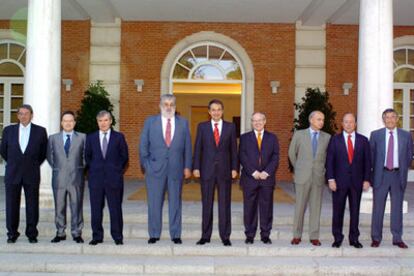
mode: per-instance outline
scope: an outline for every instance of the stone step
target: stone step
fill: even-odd
[[[169,240],[161,240],[155,244],[148,244],[146,239],[139,239],[125,240],[124,246],[117,246],[111,240],[107,240],[103,243],[96,246],[90,246],[87,241],[83,244],[78,244],[71,240],[62,241],[59,243],[50,243],[50,239],[40,238],[38,244],[30,244],[24,239],[20,239],[14,244],[6,244],[0,247],[0,253],[18,254],[17,253],[45,254],[74,255],[96,256],[105,255],[130,256],[212,256],[248,256],[255,257],[264,256],[283,257],[287,256],[292,257],[380,257],[394,258],[414,257],[414,242],[408,243],[409,248],[403,250],[395,246],[392,246],[390,242],[385,242],[378,248],[370,248],[369,243],[365,243],[363,249],[356,249],[348,245],[346,240],[341,248],[332,248],[330,240],[322,240],[322,246],[318,247],[312,246],[309,242],[305,241],[296,246],[290,245],[288,241],[273,240],[272,245],[264,244],[257,239],[253,245],[247,245],[241,240],[233,240],[231,247],[225,247],[219,240],[214,240],[204,246],[196,245],[196,240],[183,240],[183,244],[178,245],[174,244]]]
[[[170,275],[248,275],[313,275],[317,274],[328,275],[414,275],[414,264],[411,257],[394,257],[390,258],[372,257],[303,257],[299,258],[295,257],[255,256],[231,256],[227,257],[219,256],[139,256],[113,255],[86,256],[82,254],[69,254],[63,255],[53,254],[0,253],[0,270],[4,272],[63,273],[67,275],[76,273],[89,274],[118,274],[141,275],[147,274]]]
[[[124,224],[124,229],[123,233],[125,239],[147,239],[148,237],[147,224]],[[271,238],[275,240],[282,240],[289,241],[292,237],[292,227],[289,225],[283,226],[277,225],[272,229]],[[182,229],[182,239],[199,239],[201,236],[201,225],[191,224],[183,224]],[[56,232],[54,224],[50,222],[42,222],[38,224],[39,236],[52,239],[51,238],[55,236]],[[240,225],[236,226],[232,226],[231,240],[245,240],[244,228]],[[322,226],[320,229],[320,238],[326,240],[332,240],[331,227],[329,226]],[[414,241],[414,227],[409,226],[404,228],[404,232],[403,239],[406,241]],[[371,240],[370,231],[370,227],[362,226],[360,229],[360,240]],[[392,236],[388,226],[383,228],[383,240],[388,241],[392,239]],[[82,236],[86,239],[91,238],[91,229],[89,224],[86,224],[84,228]],[[164,239],[169,239],[168,225],[163,225],[163,229],[160,237]],[[219,240],[219,236],[216,222],[213,227],[212,240]],[[0,222],[0,237],[5,237],[7,232],[4,222]],[[106,239],[110,239],[109,223],[104,225]],[[303,233],[303,240],[308,240],[308,234],[306,226]],[[348,227],[345,225],[344,230],[345,239],[348,234]],[[24,233],[24,223],[22,223],[19,229],[22,234]],[[67,229],[67,234],[70,238],[70,233]],[[256,236],[259,237],[259,230]]]
[[[123,215],[124,223],[139,224],[146,224],[148,220],[146,205],[141,204],[134,208],[130,206],[123,209]],[[201,225],[201,207],[197,205],[191,205],[184,208],[183,207],[182,220],[184,224],[194,224]],[[279,211],[275,207],[273,224],[276,226],[293,225],[294,208],[292,205],[290,210]],[[54,209],[40,209],[39,220],[42,222],[54,222]],[[232,211],[232,225],[243,225],[243,211],[238,208],[234,208]],[[322,214],[320,222],[321,226],[331,226],[332,222],[332,213],[327,211]],[[360,214],[360,226],[371,226],[371,214]],[[84,208],[84,219],[85,223],[90,223],[90,208]],[[408,217],[404,219],[404,226],[414,226],[414,219],[409,219]],[[168,223],[168,208],[164,208],[163,217],[164,223]],[[390,226],[390,216],[386,214],[384,217],[384,226]],[[107,208],[104,209],[104,221],[109,223],[109,214]],[[344,219],[344,226],[349,225],[349,216],[346,211]],[[20,216],[22,222],[25,220],[25,210],[21,208],[21,212]],[[4,210],[0,212],[0,221],[5,221],[5,214]],[[217,207],[214,214],[214,220],[218,219]],[[308,214],[305,214],[305,226],[308,222]],[[68,209],[68,221],[70,221],[70,213]]]

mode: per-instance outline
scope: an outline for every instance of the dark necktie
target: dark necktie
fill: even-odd
[[[220,137],[218,127],[218,123],[214,123],[214,137],[216,146],[218,147],[220,139]]]
[[[318,141],[317,138],[318,132],[315,131],[314,133],[313,131],[312,142],[313,158],[315,158],[317,150],[317,145]]]
[[[104,159],[106,156],[108,144],[107,135],[106,131],[105,133],[103,133],[104,136],[102,142],[102,153]]]
[[[64,145],[64,148],[67,158],[69,154],[70,145],[71,145],[70,135],[68,133],[66,136],[67,138]]]
[[[394,169],[394,161],[393,157],[394,151],[394,141],[393,132],[391,131],[390,130],[390,134],[388,142],[387,156],[386,165],[387,169],[391,170]]]
[[[348,147],[348,158],[349,164],[353,164],[352,163],[354,152],[352,141],[351,136],[352,138],[352,135],[348,135],[347,143]]]

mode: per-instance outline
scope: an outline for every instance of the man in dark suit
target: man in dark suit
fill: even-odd
[[[8,126],[3,130],[1,149],[1,155],[6,162],[6,170],[4,179],[6,194],[6,225],[7,229],[8,243],[15,243],[20,234],[18,231],[20,210],[21,189],[24,188],[26,208],[26,229],[25,233],[30,243],[37,243],[38,230],[37,226],[39,218],[39,196],[40,174],[40,166],[46,158],[47,142],[47,134],[45,128],[32,123],[33,114],[33,110],[30,105],[24,104],[18,108],[17,116],[20,123]]]
[[[387,196],[389,192],[391,199],[391,221],[390,226],[394,245],[404,249],[409,247],[402,241],[403,223],[403,202],[405,190],[407,183],[408,170],[411,166],[413,151],[413,141],[410,133],[397,127],[398,119],[398,113],[393,109],[387,109],[383,112],[382,117],[385,127],[372,132],[370,139],[372,167],[373,207],[373,211],[371,229],[371,236],[372,240],[371,247],[379,247],[382,239],[383,220]]]
[[[76,124],[74,111],[65,111],[61,117],[61,121],[62,131],[54,134],[49,137],[47,152],[47,159],[52,169],[52,184],[55,206],[55,223],[57,231],[55,236],[51,241],[53,244],[67,239],[65,233],[66,225],[67,197],[69,200],[69,204],[71,212],[71,232],[73,239],[76,243],[82,243],[84,242],[81,236],[84,223],[83,220],[83,205],[84,183],[84,154],[86,135],[73,130]]]
[[[169,94],[161,95],[160,108],[161,114],[149,117],[145,122],[141,135],[140,144],[140,161],[145,170],[145,177],[147,190],[148,210],[148,230],[150,238],[147,243],[153,244],[158,241],[161,235],[162,221],[162,209],[166,191],[168,191],[169,228],[171,240],[176,244],[181,244],[182,204],[181,199],[183,178],[191,178],[192,147],[190,133],[187,120],[175,114],[176,100],[175,96]]]
[[[273,194],[276,181],[275,175],[279,160],[279,146],[277,137],[264,129],[266,122],[266,118],[263,113],[257,112],[252,115],[252,125],[254,130],[243,134],[240,139],[240,145],[239,156],[242,167],[242,171],[240,181],[243,191],[244,203],[244,220],[246,239],[245,244],[253,244],[256,233],[258,221],[258,213],[260,213],[260,231],[261,241],[266,244],[271,244],[270,233],[272,228],[273,216]]]
[[[208,111],[211,117],[210,121],[203,122],[198,125],[195,146],[194,150],[193,171],[194,176],[201,179],[202,209],[202,237],[196,244],[203,245],[210,242],[212,232],[214,193],[216,185],[218,190],[219,228],[219,234],[224,246],[231,246],[230,238],[231,230],[231,188],[232,178],[237,178],[238,163],[236,129],[234,124],[223,120],[224,105],[220,100],[214,99],[209,102]]]
[[[93,234],[89,245],[96,245],[103,242],[104,231],[102,226],[103,214],[103,210],[105,203],[105,197],[108,204],[110,219],[110,227],[111,235],[116,245],[123,245],[123,219],[122,214],[123,184],[123,174],[128,161],[128,148],[123,134],[111,129],[112,121],[112,115],[107,111],[100,111],[97,115],[97,121],[99,130],[88,135],[86,140],[85,151],[85,159],[88,170],[88,179],[90,195],[91,213],[91,223]]]
[[[366,137],[355,132],[356,126],[356,119],[354,114],[350,113],[346,113],[343,117],[342,124],[343,132],[332,137],[328,146],[326,165],[326,171],[329,187],[332,191],[333,206],[332,233],[334,237],[334,241],[332,247],[338,248],[341,246],[344,236],[342,231],[345,207],[347,198],[349,202],[350,217],[349,240],[350,245],[356,248],[363,248],[362,244],[358,240],[360,234],[358,229],[359,221],[360,199],[361,201],[362,190],[368,190],[370,185],[371,161],[369,141]]]

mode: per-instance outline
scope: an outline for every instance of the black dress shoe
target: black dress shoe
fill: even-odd
[[[195,244],[198,245],[203,245],[207,243],[210,243],[210,239],[206,239],[202,238]]]
[[[61,241],[66,240],[66,236],[61,236],[63,237],[57,236],[55,236],[51,241],[51,243],[57,243]]]
[[[9,236],[7,240],[7,243],[15,243],[20,235],[21,234],[17,232],[16,235],[12,236]]]
[[[271,239],[267,237],[263,237],[262,239],[261,237],[261,241],[265,244],[272,244],[272,243]]]
[[[115,244],[118,245],[123,245],[123,240],[114,240]]]
[[[89,245],[93,245],[94,246],[100,243],[103,243],[103,240],[98,240],[92,239],[89,243]]]
[[[393,242],[393,245],[396,246],[397,246],[402,249],[406,249],[409,247],[402,241],[398,242]]]
[[[246,238],[245,240],[245,244],[253,244],[254,243],[254,239],[252,238]]]
[[[84,243],[84,241],[81,236],[76,236],[78,237],[73,237],[73,241],[75,241],[77,243]]]
[[[363,248],[363,245],[358,241],[352,241],[354,242],[350,242],[350,246],[352,246],[358,249]]]
[[[28,239],[29,243],[33,243],[31,244],[36,243],[38,242],[38,241],[36,237],[31,237],[29,238]]]
[[[148,240],[148,244],[153,244],[157,242],[158,240],[159,242],[159,238],[151,238]]]
[[[335,248],[340,248],[342,243],[342,241],[335,241],[332,243],[332,247]]]
[[[225,239],[227,240],[223,240],[222,242],[224,246],[231,246],[232,245],[229,239]]]
[[[171,240],[175,243],[173,244],[182,244],[182,242],[181,238],[174,238]]]

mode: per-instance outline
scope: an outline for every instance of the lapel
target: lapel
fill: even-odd
[[[343,137],[343,132],[340,133],[338,139],[339,137],[340,150],[342,151],[342,155],[346,157],[347,161],[348,160],[348,156],[347,145],[345,142],[344,135]],[[355,156],[355,147],[357,143],[355,138],[354,153]]]
[[[380,151],[379,151],[381,154],[380,159],[384,165],[386,153],[385,140],[386,132],[386,128],[383,128],[379,133],[380,137],[379,138],[379,146],[378,144]]]
[[[256,146],[252,147],[255,151],[257,154],[258,155],[260,154],[260,150],[259,149],[257,140],[256,135],[254,130],[252,130],[250,135],[249,136],[249,137],[251,141],[251,143],[255,145]],[[263,141],[263,137],[262,140],[262,149],[263,147],[263,143],[264,145]],[[261,136],[264,137],[264,136],[265,135]]]
[[[404,143],[403,139],[405,139],[405,138],[401,129],[397,128],[398,149],[398,153],[399,163],[401,167],[401,157],[405,155],[404,154],[405,149],[403,147]]]
[[[216,146],[214,137],[213,128],[211,121],[212,120],[208,121],[206,125],[208,129],[207,134],[210,137],[207,137],[208,141],[211,141],[212,145],[216,148],[218,147]],[[221,136],[222,132],[220,135],[221,138],[222,134]],[[223,127],[222,130],[223,132]],[[224,126],[224,123],[223,124]],[[219,144],[220,146],[220,143]]]
[[[19,151],[22,154],[25,154],[21,151],[20,142],[19,136],[20,124],[18,123],[14,125],[13,132],[13,136],[16,137],[17,142],[19,146],[18,145]]]
[[[222,130],[220,134],[219,144],[218,147],[220,147],[221,146],[223,142],[223,138],[226,136],[224,134],[228,129],[227,123],[226,125],[223,119],[222,124]]]
[[[172,137],[171,144],[170,143],[170,148],[174,146],[173,145],[175,141],[179,141],[180,140],[179,138],[181,137],[177,137],[177,135],[179,132],[177,131],[180,126],[180,124],[179,126],[180,121],[178,117],[179,116],[174,116],[174,120],[175,126],[174,131],[175,132],[171,133]]]

